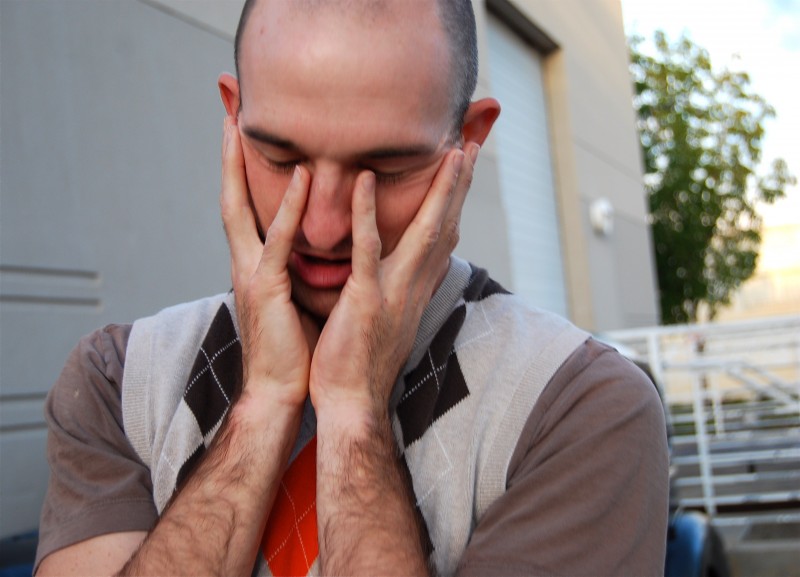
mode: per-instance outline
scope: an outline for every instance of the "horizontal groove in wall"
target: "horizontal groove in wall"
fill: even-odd
[[[95,271],[74,269],[67,269],[44,267],[17,265],[0,265],[0,273],[30,276],[40,276],[65,277],[92,280],[99,280],[99,273]]]
[[[0,302],[6,303],[21,304],[52,305],[60,305],[86,307],[99,307],[102,299],[96,298],[67,297],[55,296],[26,295],[17,294],[0,294]]]
[[[0,394],[0,403],[28,401],[33,401],[44,400],[47,395],[46,391],[42,392],[37,392],[31,393],[27,392],[23,393],[10,393]]]
[[[0,433],[9,433],[42,430],[46,430],[47,426],[43,419],[40,423],[29,423],[10,425],[0,425]]]
[[[0,432],[28,431],[42,429],[46,427],[44,412],[44,407],[47,391],[38,391],[36,392],[26,392],[8,393],[0,396]]]
[[[48,307],[54,306],[78,308],[97,308],[102,306],[102,300],[99,293],[102,283],[101,275],[98,271],[80,268],[68,268],[13,264],[1,264],[0,269],[0,303],[7,305],[30,305]]]

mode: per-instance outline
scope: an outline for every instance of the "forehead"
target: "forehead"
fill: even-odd
[[[262,0],[253,9],[240,45],[240,79],[244,121],[296,140],[297,134],[313,129],[316,140],[334,139],[356,134],[374,141],[369,144],[398,144],[398,140],[440,137],[450,121],[448,69],[449,59],[447,38],[441,27],[433,0],[403,0],[399,2],[309,2],[315,7],[304,9],[308,2]]]

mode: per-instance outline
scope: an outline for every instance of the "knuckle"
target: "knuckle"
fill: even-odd
[[[241,207],[223,192],[220,196],[220,212],[224,227],[227,234],[237,221],[241,220],[242,216],[241,211]]]
[[[371,255],[380,254],[382,249],[382,243],[380,237],[377,235],[369,235],[362,240],[364,250]]]
[[[425,230],[422,239],[422,246],[425,253],[430,252],[438,243],[441,237],[440,230],[431,228]]]
[[[467,170],[463,177],[463,182],[464,186],[468,189],[470,188],[473,182],[474,176],[474,172],[471,170]]]
[[[282,241],[284,237],[284,232],[281,228],[277,223],[273,223],[268,229],[265,236],[265,246],[268,248]]]
[[[460,224],[458,220],[453,220],[446,223],[444,227],[444,235],[445,241],[448,247],[452,249],[457,245],[460,239]]]
[[[232,208],[231,203],[227,196],[223,190],[220,195],[219,202],[220,206],[220,210],[223,222],[227,222],[231,219],[232,215]]]

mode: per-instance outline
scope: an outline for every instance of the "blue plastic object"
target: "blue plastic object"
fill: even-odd
[[[678,511],[672,518],[669,528],[665,572],[665,577],[704,577],[706,561],[705,556],[709,530],[708,518],[701,513]]]

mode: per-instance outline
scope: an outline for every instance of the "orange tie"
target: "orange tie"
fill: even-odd
[[[305,576],[318,556],[318,542],[316,516],[316,435],[306,445],[292,463],[283,478],[267,523],[262,544],[262,552],[274,576]]]

